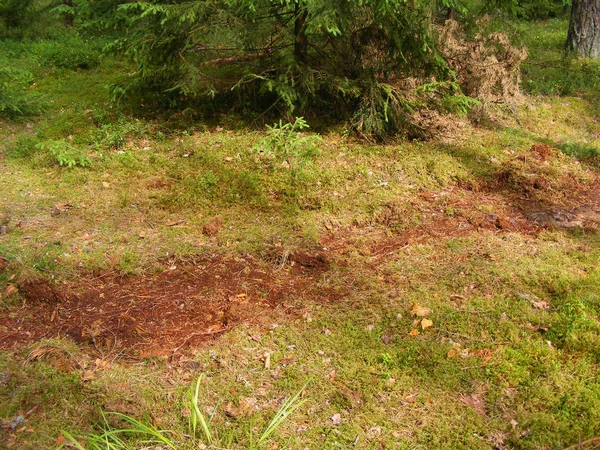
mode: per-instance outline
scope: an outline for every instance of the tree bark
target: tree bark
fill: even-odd
[[[294,28],[295,41],[294,44],[294,57],[299,66],[304,66],[307,64],[308,46],[308,40],[306,34],[306,29],[307,11],[303,8],[301,8],[300,2],[297,2],[295,8],[294,17],[295,15]]]
[[[567,51],[575,53],[578,57],[600,59],[600,0],[573,0],[569,28],[566,45]]]

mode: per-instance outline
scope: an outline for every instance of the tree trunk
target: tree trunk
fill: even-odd
[[[295,8],[294,17],[295,15],[294,30],[295,39],[294,46],[294,56],[296,61],[299,66],[304,66],[307,64],[308,44],[308,40],[306,34],[306,30],[307,10],[300,7],[300,2],[297,2]]]
[[[574,53],[580,57],[600,59],[600,0],[573,0],[572,5],[571,16],[566,45],[567,51]]]

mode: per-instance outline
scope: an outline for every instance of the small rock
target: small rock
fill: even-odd
[[[341,424],[341,416],[338,412],[331,417],[331,420],[334,426],[337,426]]]
[[[11,420],[10,426],[9,424],[10,429],[14,430],[18,428],[24,424],[25,422],[26,421],[24,416],[22,415],[18,415],[12,422]]]

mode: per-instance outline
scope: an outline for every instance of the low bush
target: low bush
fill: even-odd
[[[38,114],[43,110],[44,106],[39,96],[38,96],[27,91],[32,84],[32,75],[30,72],[7,65],[0,60],[0,117],[11,118],[22,116]]]
[[[43,40],[38,42],[34,47],[34,52],[40,59],[43,64],[59,68],[72,70],[81,69],[89,69],[95,67],[99,64],[101,52],[97,45],[91,43],[78,34],[72,33],[65,33],[52,40]]]

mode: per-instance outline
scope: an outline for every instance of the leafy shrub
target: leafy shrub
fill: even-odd
[[[14,117],[38,114],[43,110],[44,105],[39,96],[32,94],[27,90],[32,81],[32,76],[29,72],[6,65],[0,59],[0,117],[14,118]]]
[[[90,160],[80,151],[66,142],[65,140],[48,140],[50,141],[43,142],[37,145],[38,149],[49,151],[59,165],[71,168],[78,166],[81,167],[87,167],[91,165]]]

